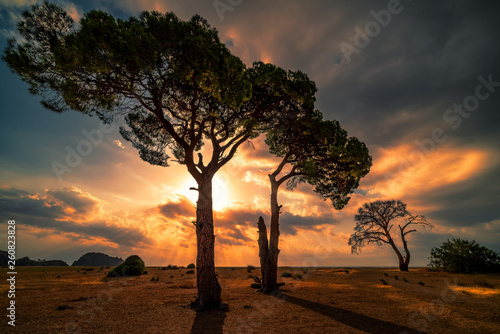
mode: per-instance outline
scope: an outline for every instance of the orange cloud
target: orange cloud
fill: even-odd
[[[458,183],[482,172],[488,167],[488,161],[491,156],[490,152],[472,148],[463,148],[439,147],[435,150],[427,154],[420,151],[413,145],[404,144],[387,149],[381,148],[376,152],[373,166],[365,181],[365,187],[369,189],[368,195],[384,198],[403,198],[407,196],[415,196],[451,184]]]

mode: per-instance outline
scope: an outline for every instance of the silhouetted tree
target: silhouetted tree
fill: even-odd
[[[311,93],[302,84],[300,75],[276,79],[270,67],[259,62],[249,69],[220,42],[217,31],[198,15],[187,21],[180,20],[172,13],[144,12],[127,20],[117,19],[101,10],[86,13],[77,27],[66,12],[58,6],[46,2],[25,12],[17,28],[23,39],[11,39],[3,57],[12,70],[30,85],[30,92],[43,96],[42,105],[58,113],[71,109],[90,115],[97,115],[105,122],[112,122],[123,116],[128,126],[120,129],[122,136],[137,148],[142,159],[150,164],[168,167],[171,153],[177,163],[184,164],[197,183],[198,198],[195,221],[198,251],[196,260],[198,296],[192,306],[202,309],[220,305],[221,289],[215,274],[214,259],[214,247],[215,241],[212,205],[212,180],[217,171],[231,159],[240,145],[269,127],[278,126],[281,118],[276,118],[276,114],[287,112],[288,106],[302,103],[300,97]],[[205,143],[208,159],[204,160],[201,150]]]
[[[314,186],[314,191],[324,199],[330,199],[334,207],[340,211],[349,201],[349,195],[359,186],[359,180],[369,172],[372,161],[366,146],[356,138],[347,136],[347,132],[341,128],[337,121],[322,121],[322,115],[317,111],[301,110],[300,117],[284,126],[267,131],[266,140],[271,153],[283,159],[279,165],[269,176],[271,187],[271,217],[269,243],[267,236],[267,230],[264,220],[261,216],[258,221],[259,235],[259,248],[262,277],[262,286],[260,290],[265,293],[270,293],[278,288],[277,281],[279,230],[279,217],[281,207],[278,203],[278,189],[285,181],[287,190],[291,190],[301,183],[307,183]]]
[[[448,240],[438,247],[432,248],[430,256],[430,262],[429,267],[435,270],[441,270],[449,272],[464,273],[499,272],[500,272],[500,254],[483,246],[481,246],[475,241],[463,240],[459,238],[454,238]]]
[[[407,211],[406,204],[398,200],[388,200],[386,201],[377,201],[366,203],[358,209],[358,213],[354,218],[356,222],[355,231],[351,236],[348,242],[353,253],[358,253],[363,246],[370,244],[382,245],[384,243],[390,245],[398,257],[399,263],[399,267],[401,271],[408,271],[408,267],[410,260],[410,254],[407,243],[406,236],[411,233],[418,231],[414,228],[418,225],[425,227],[433,227],[423,215],[413,215]],[[400,220],[403,224],[398,224],[401,241],[403,245],[405,256],[402,255],[395,242],[390,232],[394,226],[394,220]]]

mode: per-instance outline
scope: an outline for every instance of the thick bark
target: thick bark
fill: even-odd
[[[401,253],[390,236],[388,236],[388,239],[389,243],[395,252],[397,256],[399,261],[399,265],[400,271],[408,271],[408,264],[405,260]]]
[[[266,293],[271,293],[277,289],[278,289],[277,278],[277,273],[279,249],[278,247],[279,241],[279,220],[280,208],[278,204],[277,195],[279,186],[274,177],[275,176],[270,175],[271,185],[271,221],[269,246],[267,246],[267,231],[263,220],[259,219],[259,246],[261,262],[262,284],[260,291]]]
[[[407,242],[405,238],[404,230],[405,229],[400,227],[401,231],[401,236],[405,252],[405,256],[403,262],[400,261],[400,271],[408,271],[409,264],[410,260],[410,253],[408,249]]]
[[[214,254],[215,239],[213,219],[212,202],[212,181],[210,177],[198,184],[199,197],[197,202],[196,217],[197,253],[197,280],[198,296],[192,306],[198,310],[202,310],[214,307],[219,307],[221,300],[221,288],[218,282],[215,271]]]
[[[408,263],[405,261],[401,262],[400,263],[399,265],[400,271],[408,271]]]
[[[267,229],[263,217],[261,216],[258,221],[259,239],[258,238],[259,249],[259,253],[261,268],[261,287],[259,291],[264,291],[264,282],[268,282],[269,272],[270,269],[269,264],[269,247],[267,233]]]

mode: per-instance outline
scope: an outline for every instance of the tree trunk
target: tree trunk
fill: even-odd
[[[214,307],[219,307],[221,300],[221,288],[218,282],[215,271],[214,254],[215,239],[213,219],[212,186],[212,178],[211,177],[204,180],[198,184],[199,197],[197,202],[196,217],[197,257],[196,263],[198,296],[196,300],[192,303],[192,307],[198,310],[208,309]]]
[[[269,247],[267,233],[267,229],[264,220],[262,216],[260,216],[257,225],[258,225],[259,235],[258,243],[259,245],[259,253],[261,268],[261,287],[258,291],[265,292],[263,288],[268,286],[269,279],[268,278],[270,273],[269,258]]]
[[[277,278],[277,273],[279,249],[278,248],[280,231],[279,233],[279,220],[280,208],[277,201],[278,185],[273,176],[270,175],[271,185],[271,221],[269,247],[267,244],[267,230],[263,219],[259,218],[259,245],[261,265],[262,282],[262,286],[259,291],[266,293],[271,293],[278,289]]]
[[[399,265],[400,271],[408,271],[408,263],[405,261],[401,262],[400,263]]]
[[[389,243],[395,252],[397,256],[399,261],[399,265],[400,271],[408,271],[408,265],[403,257],[401,253],[390,236],[388,238]]]
[[[407,242],[405,238],[405,235],[402,229],[401,230],[401,236],[405,252],[405,256],[402,263],[400,262],[400,271],[408,271],[409,264],[410,260],[410,253],[408,249]]]

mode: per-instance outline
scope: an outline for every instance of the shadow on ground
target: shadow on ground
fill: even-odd
[[[210,334],[219,334],[223,333],[223,328],[224,320],[226,316],[225,311],[215,309],[197,312],[191,329],[191,334],[205,333]]]
[[[294,304],[321,314],[355,329],[374,334],[398,333],[403,334],[419,334],[426,333],[408,327],[399,325],[386,321],[374,318],[358,313],[340,308],[322,304],[283,294],[274,296],[286,302]]]

